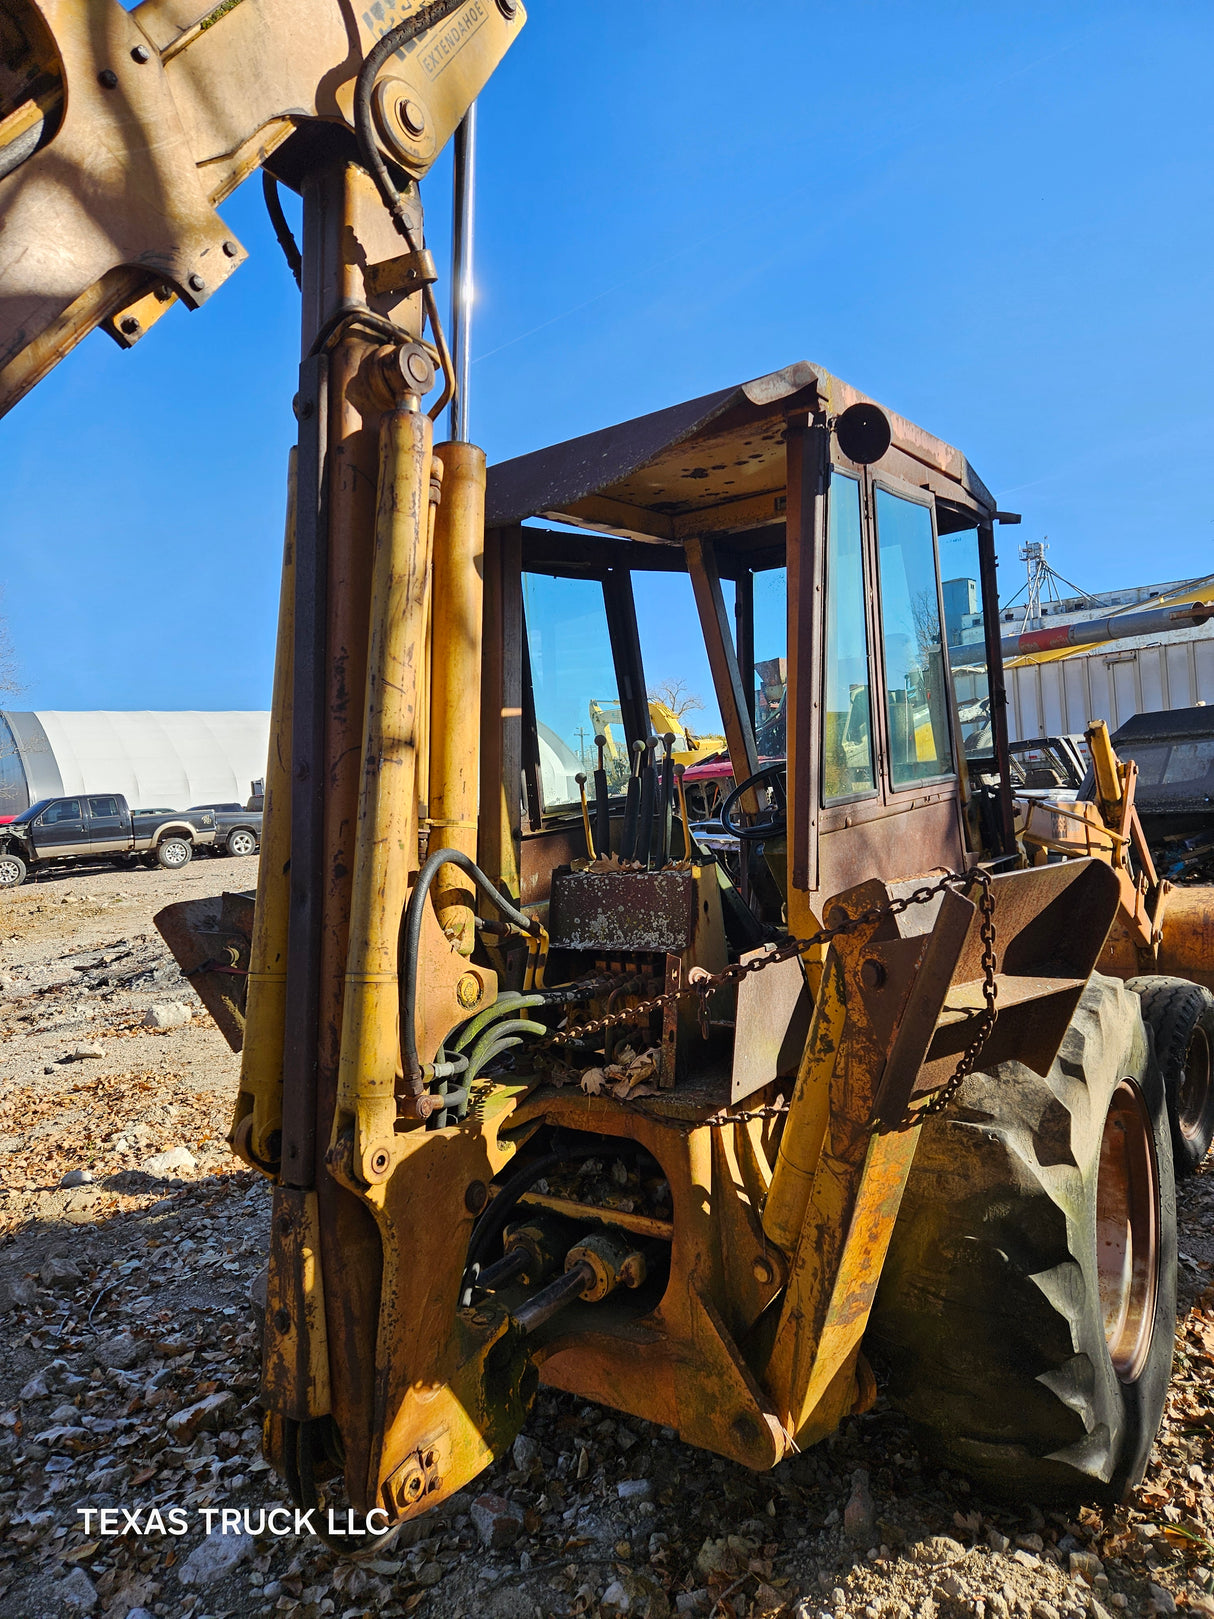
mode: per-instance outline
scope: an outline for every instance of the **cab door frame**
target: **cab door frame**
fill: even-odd
[[[56,799],[53,804],[58,805],[74,802],[78,807],[78,816],[47,823],[43,818],[54,805],[50,805],[31,823],[29,832],[31,844],[39,861],[90,853],[90,843],[84,816],[84,794],[69,794]],[[74,837],[54,836],[48,841],[45,834],[62,828]]]

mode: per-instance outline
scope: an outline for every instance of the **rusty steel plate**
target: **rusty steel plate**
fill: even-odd
[[[657,952],[680,955],[691,945],[695,924],[695,880],[689,869],[655,872],[554,873],[552,880],[549,920],[550,943],[553,947],[592,951]]]

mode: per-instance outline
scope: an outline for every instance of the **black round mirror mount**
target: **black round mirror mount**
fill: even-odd
[[[880,460],[889,448],[892,441],[892,431],[888,418],[878,406],[869,402],[859,402],[847,408],[835,419],[834,428],[839,447],[844,456],[857,465],[870,465]]]

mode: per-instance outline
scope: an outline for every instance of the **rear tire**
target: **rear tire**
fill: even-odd
[[[1183,979],[1161,976],[1143,976],[1128,981],[1126,987],[1140,995],[1143,1019],[1154,1035],[1156,1058],[1161,1069],[1167,1099],[1175,1172],[1178,1178],[1194,1173],[1206,1156],[1214,1136],[1214,997],[1205,987]]]
[[[1093,975],[1047,1078],[1013,1061],[967,1078],[950,1110],[925,1122],[874,1308],[868,1342],[889,1371],[889,1394],[919,1428],[926,1450],[994,1495],[1018,1501],[1120,1499],[1142,1478],[1161,1417],[1171,1371],[1176,1307],[1176,1219],[1171,1147],[1162,1079],[1143,1025],[1137,998],[1116,981]]]
[[[157,847],[155,854],[156,863],[162,868],[170,870],[179,870],[191,860],[193,851],[190,843],[182,838],[169,837],[164,839]]]
[[[26,864],[19,856],[11,852],[0,853],[0,888],[13,888],[22,884],[27,874]]]
[[[253,855],[257,849],[257,840],[253,832],[245,828],[237,828],[230,833],[226,841],[226,850],[229,855],[240,857],[247,857]]]

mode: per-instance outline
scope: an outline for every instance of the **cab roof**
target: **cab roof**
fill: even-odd
[[[856,402],[876,402],[814,364],[802,361],[776,372],[494,465],[488,475],[486,526],[501,528],[539,517],[615,535],[676,543],[692,534],[740,532],[784,521],[786,482],[784,442],[788,417],[823,409],[832,417]],[[887,409],[892,432],[891,448],[875,467],[931,489],[944,504],[970,517],[994,517],[995,501],[961,452]]]

